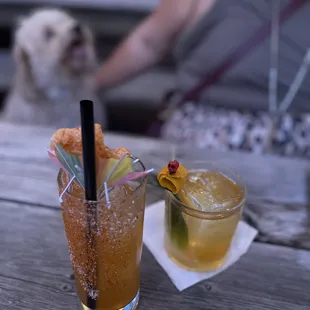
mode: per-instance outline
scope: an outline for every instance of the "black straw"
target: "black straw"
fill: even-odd
[[[96,185],[96,175],[95,152],[95,146],[94,123],[93,106],[93,102],[89,100],[83,100],[80,102],[81,124],[83,155],[84,178],[85,194],[85,200],[95,201],[97,200]]]
[[[86,201],[94,202],[97,200],[96,185],[96,169],[95,144],[94,123],[93,102],[89,100],[80,100],[81,126],[82,141],[83,155],[84,182],[85,192],[85,197]],[[96,208],[96,205],[88,202],[87,207],[88,237],[91,246],[95,246],[94,242],[95,240],[92,227],[94,226],[97,227],[96,210],[93,210],[93,207]],[[96,309],[96,300],[88,296],[87,301],[87,307],[91,309]],[[97,289],[95,287],[91,287],[92,291]]]

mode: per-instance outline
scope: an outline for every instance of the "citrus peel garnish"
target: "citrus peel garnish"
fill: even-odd
[[[170,169],[166,166],[161,170],[157,176],[157,179],[161,187],[162,187],[169,190],[170,191],[174,194],[175,194],[179,193],[183,186],[185,182],[188,172],[186,168],[182,165],[178,165],[177,170],[173,173],[171,173],[171,169]]]
[[[95,148],[96,156],[95,160],[96,164],[96,183],[99,190],[101,192],[105,182],[109,186],[119,181],[133,171],[133,163],[130,152],[127,148],[119,148],[113,149],[108,147],[104,142],[104,135],[101,126],[98,124],[94,124],[95,141]],[[50,144],[49,155],[53,160],[57,162],[62,169],[67,173],[69,178],[67,184],[72,178],[76,180],[80,187],[84,188],[83,161],[83,151],[81,127],[74,128],[60,128],[52,136]]]
[[[53,135],[51,139],[52,141],[50,147],[51,150],[55,151],[55,145],[61,145],[64,150],[68,153],[73,155],[82,156],[82,142],[81,127],[75,128],[62,128],[57,130]],[[120,159],[123,154],[126,153],[130,154],[129,150],[125,148],[112,149],[104,144],[104,137],[101,126],[98,124],[94,124],[95,137],[95,141],[96,155],[104,159]]]

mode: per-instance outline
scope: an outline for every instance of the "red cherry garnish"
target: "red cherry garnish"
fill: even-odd
[[[175,174],[177,171],[179,167],[179,162],[176,160],[172,161],[169,161],[167,168],[168,167],[169,174]]]

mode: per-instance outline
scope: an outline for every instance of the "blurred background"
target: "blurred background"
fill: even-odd
[[[101,64],[123,37],[127,34],[148,14],[157,6],[159,0],[31,0],[0,0],[0,110],[3,104],[3,99],[11,84],[14,73],[14,65],[11,54],[11,50],[14,28],[19,17],[27,14],[35,8],[48,7],[61,7],[89,25],[94,33],[96,40],[96,50]],[[119,87],[114,88],[105,95],[110,126],[109,130],[120,132],[143,134],[151,117],[156,110],[156,106],[165,92],[174,85],[174,77],[173,73],[174,65],[172,57],[168,55],[162,62],[149,72]],[[128,122],[128,114],[135,118],[132,122]]]

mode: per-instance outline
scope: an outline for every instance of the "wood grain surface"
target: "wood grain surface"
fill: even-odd
[[[223,164],[230,167],[241,175],[247,186],[248,194],[244,211],[244,219],[259,231],[256,240],[269,243],[306,249],[310,250],[310,216],[309,193],[310,188],[309,169],[309,162],[303,160],[283,158],[269,155],[261,156],[250,154],[230,152],[225,153],[194,150],[183,150],[179,148],[176,156],[189,168],[192,161],[210,161]],[[151,151],[145,159],[146,165],[151,165],[158,170],[171,158],[171,152],[162,150],[160,151]]]
[[[226,271],[210,280],[204,281],[180,293],[176,289],[165,273],[145,247],[143,255],[141,279],[141,300],[139,309],[150,309],[177,310],[181,309],[240,310],[257,309],[288,310],[309,310],[310,298],[308,292],[310,285],[310,252],[302,249],[310,249],[309,184],[309,162],[301,160],[280,158],[275,156],[263,156],[234,152],[216,152],[186,149],[176,145],[176,155],[181,162],[190,167],[191,162],[198,160],[215,161],[231,167],[243,177],[248,187],[248,197],[243,218],[260,231],[256,241],[252,245],[249,251],[241,260]],[[48,158],[45,150],[55,129],[0,124],[0,249],[0,309],[25,310],[79,309],[61,216],[57,194],[56,181],[57,168]],[[148,168],[153,167],[158,171],[171,158],[174,147],[167,142],[139,137],[116,135],[108,132],[104,139],[110,147],[128,147],[136,156],[140,157]],[[163,198],[162,190],[149,186],[147,194],[147,204],[154,202]]]
[[[191,162],[197,160],[204,160],[215,161],[231,167],[243,177],[247,185],[248,191],[247,203],[244,214],[245,219],[260,232],[256,240],[260,241],[306,249],[310,249],[309,206],[309,171],[310,163],[304,160],[283,158],[275,156],[262,156],[237,152],[220,152],[184,149],[180,146],[176,146],[176,157],[190,167]],[[53,207],[59,208],[56,182],[57,168],[48,158],[45,149],[49,145],[49,141],[54,129],[28,126],[16,126],[4,124],[0,124],[0,199],[5,200]],[[106,144],[112,147],[128,147],[134,155],[139,156],[148,168],[152,167],[158,170],[168,162],[172,155],[172,146],[168,142],[140,137],[111,134],[107,133],[105,137]],[[147,204],[160,200],[163,196],[161,191],[149,186]]]
[[[209,310],[263,310],[267,309],[278,310],[304,310],[309,309],[310,297],[308,293],[310,285],[310,252],[278,246],[254,243],[247,254],[241,258],[241,260],[224,272],[209,280],[204,281],[182,292],[178,292],[170,280],[145,247],[143,253],[141,279],[141,300],[139,309],[152,310],[186,310],[190,309]],[[75,310],[79,309],[75,288],[60,211],[56,209],[11,203],[1,201],[0,206],[0,229],[1,233],[0,244],[0,309],[17,310]]]
[[[269,200],[279,203],[293,203],[304,204],[308,203],[310,161],[284,158],[268,155],[263,156],[238,152],[219,152],[204,150],[185,149],[180,146],[176,146],[177,157],[188,165],[195,160],[202,160],[213,161],[229,166],[241,175],[247,185],[249,198]],[[7,183],[13,183],[17,186],[23,180],[40,180],[45,184],[54,182],[57,169],[50,161],[45,150],[49,145],[50,138],[55,129],[48,128],[40,128],[28,126],[14,126],[0,123],[0,159],[2,163],[1,180],[7,179]],[[139,137],[113,134],[107,133],[105,137],[105,143],[113,148],[122,146],[130,149],[134,155],[140,157],[147,167],[152,167],[158,170],[171,159],[171,143],[158,140]],[[0,197],[12,196],[5,193],[7,188],[2,188],[0,193]],[[18,183],[17,178],[21,178]]]
[[[2,169],[0,169],[0,199],[12,200],[16,201],[59,207],[56,182],[58,168],[48,157],[45,149],[49,147],[50,139],[55,129],[47,128],[40,128],[28,126],[22,126],[18,127],[2,123],[0,126],[0,162]],[[146,152],[158,149],[167,144],[159,141],[138,137],[128,137],[120,135],[108,134],[105,137],[106,144],[113,148],[122,147],[126,147],[130,149],[134,155],[139,157]],[[154,202],[151,198],[148,202]]]

